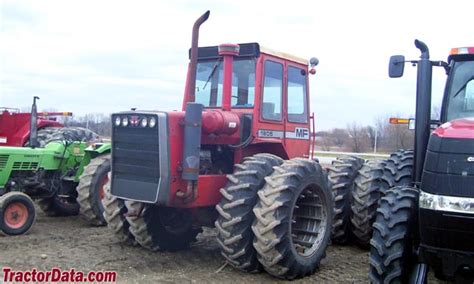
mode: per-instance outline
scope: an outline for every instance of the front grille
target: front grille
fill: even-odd
[[[38,162],[14,162],[12,169],[15,170],[37,170],[38,166]]]
[[[114,126],[112,132],[112,186],[111,191],[113,195],[126,199],[152,203],[157,201],[159,189],[162,183],[163,175],[167,180],[167,174],[163,174],[162,161],[167,155],[162,148],[166,149],[167,141],[167,137],[165,119],[164,115],[159,115],[152,113],[123,113],[111,115]],[[146,118],[148,122],[154,120],[153,124],[141,124]]]
[[[5,168],[9,158],[9,155],[0,155],[0,171]]]
[[[126,127],[116,127],[112,138],[113,152],[113,166],[114,174],[116,178],[153,183],[158,183],[159,179],[159,153],[158,132],[156,128]]]

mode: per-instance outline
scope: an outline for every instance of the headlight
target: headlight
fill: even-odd
[[[129,122],[127,117],[124,117],[122,120],[122,125],[126,127],[126,125],[127,127]]]
[[[120,126],[121,122],[121,119],[118,115],[115,119],[115,126]]]
[[[419,206],[421,208],[442,211],[452,212],[474,214],[474,198],[457,197],[436,195],[420,191]]]
[[[141,125],[142,127],[146,127],[148,123],[148,122],[147,118],[143,118],[141,121]]]
[[[148,122],[149,127],[153,128],[156,124],[156,119],[157,118],[153,117],[151,119],[150,117],[149,124]]]

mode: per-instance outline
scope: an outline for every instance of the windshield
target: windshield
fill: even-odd
[[[223,78],[223,64],[222,59],[198,62],[197,67],[195,102],[203,104],[206,107],[218,107],[222,106]],[[235,58],[233,65],[232,90],[232,95],[231,106],[237,108],[242,108],[253,107],[255,92],[255,58],[249,58],[243,59],[241,58]]]
[[[470,117],[474,117],[474,61],[456,61],[451,72],[449,83],[450,85],[448,89],[449,94],[447,104],[446,117],[448,121],[458,118]]]

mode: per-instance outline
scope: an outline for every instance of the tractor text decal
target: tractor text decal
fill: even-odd
[[[273,138],[281,138],[285,137],[290,139],[294,139],[309,140],[310,135],[309,130],[308,128],[302,128],[296,127],[294,131],[286,131],[284,136],[284,131],[274,130],[268,130],[262,129],[258,130],[258,137]]]

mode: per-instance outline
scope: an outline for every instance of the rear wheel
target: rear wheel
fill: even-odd
[[[55,141],[69,141],[88,142],[97,141],[100,139],[98,135],[92,131],[85,128],[79,127],[46,127],[38,130],[37,134],[39,147],[43,147],[50,142]],[[29,141],[25,142],[25,146],[29,146]]]
[[[107,174],[108,180],[104,188],[104,197],[102,200],[102,205],[104,209],[103,214],[104,219],[107,223],[107,227],[111,229],[118,240],[130,244],[135,244],[135,240],[133,235],[129,231],[130,225],[126,219],[127,209],[124,201],[112,195],[110,189],[111,182],[110,181],[110,172]]]
[[[384,168],[384,173],[381,179],[382,191],[385,191],[396,186],[410,186],[412,182],[412,175],[414,156],[414,152],[411,150],[398,150],[390,155],[390,156],[386,161]]]
[[[20,235],[26,233],[32,226],[35,220],[36,215],[35,212],[34,204],[30,197],[24,193],[18,192],[9,192],[4,195],[0,197],[0,231],[2,231],[8,235]]]
[[[358,171],[362,166],[364,162],[363,160],[357,157],[349,156],[342,156],[333,161],[328,173],[332,193],[334,198],[335,208],[332,230],[332,240],[336,243],[344,244],[349,240],[350,228],[351,195],[354,179],[356,178]]]
[[[296,158],[285,162],[280,166],[275,167],[275,172],[266,178],[266,185],[258,192],[259,200],[253,211],[256,217],[252,229],[255,235],[254,246],[258,254],[258,259],[268,273],[277,277],[289,279],[299,278],[313,273],[319,266],[321,260],[324,256],[330,239],[331,227],[333,215],[333,199],[328,184],[327,176],[317,162],[306,159]]]
[[[381,198],[379,207],[377,210],[376,220],[373,225],[374,230],[370,243],[371,247],[369,257],[370,266],[369,277],[372,283],[407,283],[411,269],[414,264],[415,256],[413,252],[413,235],[416,223],[418,208],[418,190],[408,187],[396,187],[387,191],[384,197]]]
[[[219,216],[215,224],[218,231],[217,240],[221,249],[221,253],[233,267],[244,271],[251,272],[260,270],[260,265],[257,259],[256,252],[253,246],[254,235],[251,228],[255,216],[252,210],[257,201],[257,192],[264,186],[265,182],[264,178],[273,172],[273,167],[281,164],[283,160],[276,156],[269,154],[259,154],[247,158],[240,164],[234,165],[234,173],[228,176],[228,181],[225,187],[220,190],[222,197],[221,202],[216,206]]]
[[[94,158],[84,169],[84,171],[80,178],[79,184],[76,189],[78,193],[77,201],[80,205],[80,213],[90,224],[98,226],[105,225],[106,223],[103,214],[104,208],[102,204],[102,200],[105,194],[105,186],[108,182],[108,178],[107,174],[110,170],[111,166],[110,161],[110,154],[104,155]]]
[[[353,234],[357,243],[364,248],[368,248],[372,233],[372,225],[375,220],[376,212],[378,206],[378,202],[381,196],[383,196],[381,181],[381,177],[383,176],[385,161],[380,160],[378,161],[368,161],[360,170],[354,182],[354,186],[352,190],[351,216],[350,217],[352,234]]]
[[[189,247],[190,243],[195,241],[197,234],[201,232],[201,228],[194,228],[192,215],[187,209],[179,209],[168,207],[163,207],[132,201],[126,201],[128,213],[126,218],[130,226],[129,230],[137,242],[142,246],[151,250],[175,251]]]

